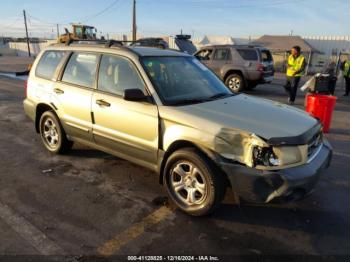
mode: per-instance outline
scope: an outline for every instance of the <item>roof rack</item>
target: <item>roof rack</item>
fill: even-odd
[[[73,40],[71,39],[66,42],[66,46],[69,46],[73,44],[76,45],[103,45],[103,46],[108,48],[114,46],[124,46],[123,41],[113,40]]]

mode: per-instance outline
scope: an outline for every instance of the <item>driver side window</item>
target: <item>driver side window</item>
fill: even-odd
[[[207,61],[211,59],[211,55],[213,50],[209,49],[205,49],[196,54],[197,59],[201,61]]]
[[[132,63],[128,60],[124,58],[116,56],[110,55],[103,55],[101,61],[99,71],[98,86],[98,90],[122,96],[125,89],[141,89],[145,94],[145,87],[143,82],[135,68]]]

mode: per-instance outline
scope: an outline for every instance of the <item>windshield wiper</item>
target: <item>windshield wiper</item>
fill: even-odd
[[[231,96],[234,94],[226,93],[219,93],[217,94],[212,96],[207,99],[208,100],[213,100],[218,98],[229,97],[227,96]]]
[[[171,105],[184,105],[200,103],[206,102],[214,100],[218,98],[221,98],[231,96],[235,94],[225,93],[219,93],[212,96],[204,98],[198,98],[188,99],[184,99],[172,102]]]
[[[184,99],[176,101],[170,103],[170,105],[184,105],[200,103],[206,102],[209,100],[206,98],[197,98],[193,99]]]

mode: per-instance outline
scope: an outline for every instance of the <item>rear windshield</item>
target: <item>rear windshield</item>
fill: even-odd
[[[36,76],[41,77],[47,79],[52,79],[58,65],[62,59],[64,57],[65,53],[64,51],[46,51],[42,56],[36,68],[36,73],[35,71]]]
[[[245,60],[253,61],[257,61],[258,59],[258,54],[256,50],[254,49],[237,49],[237,50],[241,57]]]
[[[273,60],[272,57],[272,56],[269,50],[261,50],[261,58],[262,62],[271,62]]]

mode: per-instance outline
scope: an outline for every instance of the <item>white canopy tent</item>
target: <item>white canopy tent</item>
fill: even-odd
[[[209,36],[207,35],[200,39],[197,39],[197,41],[193,41],[194,44],[198,47],[200,47],[208,45],[226,45],[243,44],[247,44],[249,43],[249,39],[241,38],[234,38],[230,36]]]

